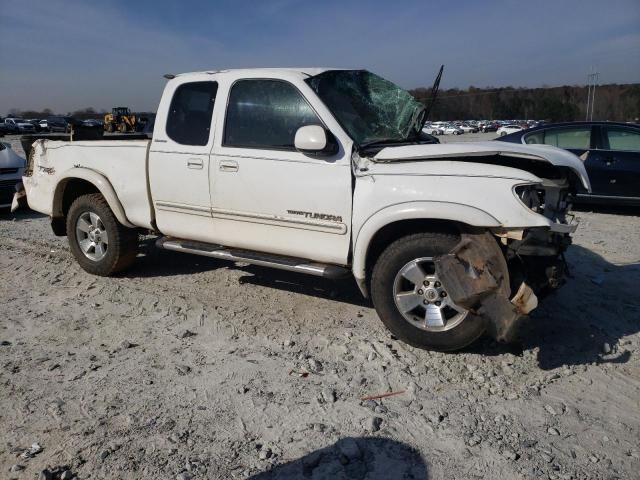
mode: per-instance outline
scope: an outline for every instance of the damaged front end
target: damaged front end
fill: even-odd
[[[490,232],[464,232],[457,246],[448,254],[437,258],[435,262],[437,274],[447,286],[448,292],[455,303],[483,319],[488,333],[498,341],[508,343],[517,339],[521,325],[529,313],[537,307],[539,300],[561,286],[565,281],[568,271],[563,253],[571,243],[570,233],[576,230],[577,225],[567,213],[569,206],[567,199],[570,190],[565,180],[546,181],[542,184],[517,186],[516,193],[525,206],[552,221],[551,226],[519,229],[494,229]]]

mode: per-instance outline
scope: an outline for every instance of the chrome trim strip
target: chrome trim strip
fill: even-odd
[[[193,205],[182,204],[170,202],[160,201],[156,201],[155,206],[157,210],[167,211],[180,213],[210,217],[211,213],[210,208],[201,206]]]
[[[335,222],[312,220],[300,218],[295,218],[273,215],[244,212],[211,208],[212,217],[227,220],[240,221],[286,227],[303,229],[343,235],[347,233],[347,225],[343,223]]]

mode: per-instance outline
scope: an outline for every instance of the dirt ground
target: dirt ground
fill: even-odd
[[[638,479],[640,455],[640,210],[582,210],[575,212],[581,223],[568,254],[573,279],[532,314],[522,347],[504,347],[484,339],[461,353],[447,354],[416,350],[392,338],[351,282],[339,283],[155,249],[151,238],[141,240],[141,253],[134,268],[119,278],[98,278],[83,272],[72,258],[65,239],[53,236],[46,217],[29,211],[0,216],[0,478],[161,479],[250,478],[254,480],[281,479]],[[378,400],[361,400],[387,391],[399,394]],[[464,135],[454,140],[487,138],[481,135]]]

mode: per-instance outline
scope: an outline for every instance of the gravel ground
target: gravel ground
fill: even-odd
[[[640,462],[640,294],[639,211],[595,211],[576,211],[581,224],[568,255],[574,278],[533,313],[523,346],[505,347],[484,339],[461,353],[447,354],[416,350],[392,338],[352,283],[332,283],[282,272],[153,249],[151,238],[141,241],[141,254],[133,270],[119,278],[100,278],[84,273],[72,259],[65,238],[53,237],[46,217],[30,212],[0,215],[0,388],[0,478],[187,479],[221,478],[282,479],[476,479],[597,479],[636,478]],[[465,135],[441,140],[471,140],[495,135]],[[399,394],[371,401],[362,398],[387,392]]]

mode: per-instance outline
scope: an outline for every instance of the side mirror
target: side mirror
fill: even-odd
[[[338,146],[335,137],[323,127],[319,125],[308,125],[299,128],[296,132],[294,143],[296,150],[306,154],[327,155],[331,155],[338,152]]]

